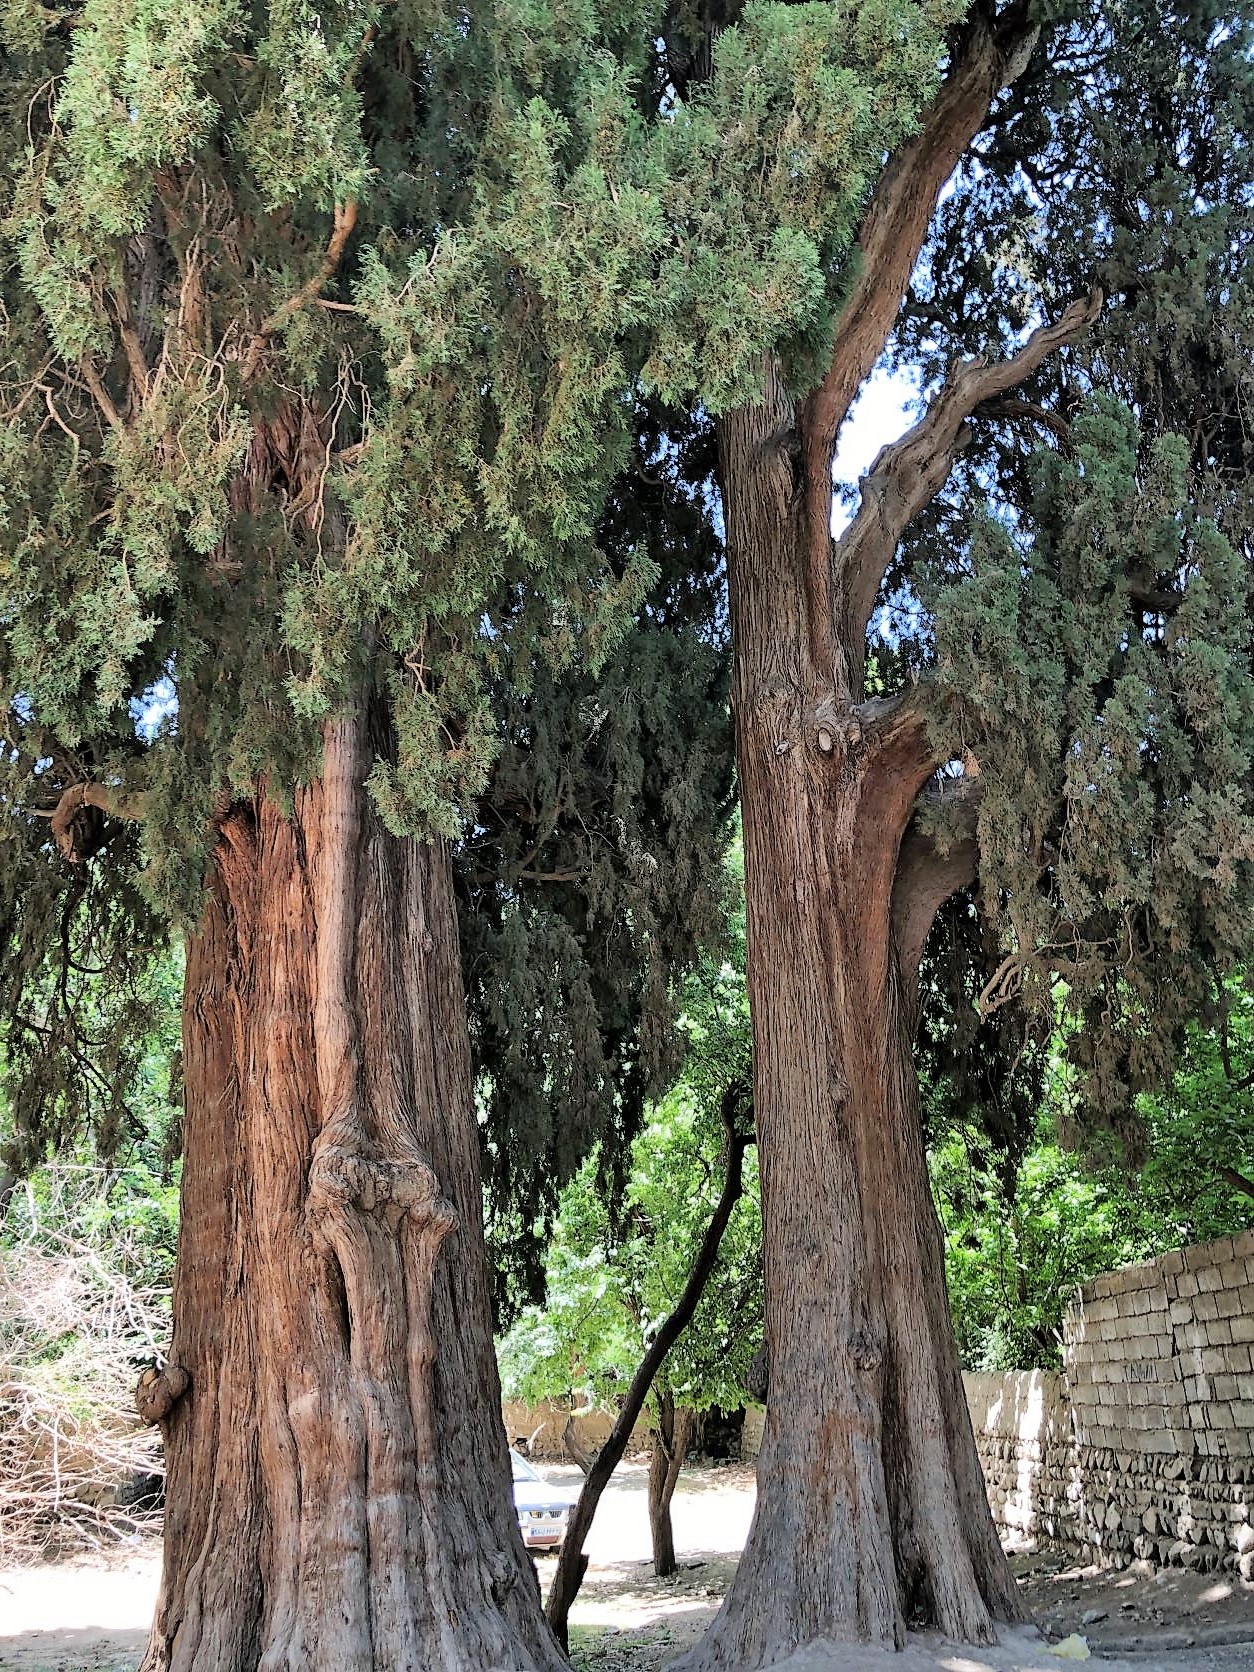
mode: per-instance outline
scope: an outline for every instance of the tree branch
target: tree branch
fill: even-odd
[[[99,371],[90,356],[85,355],[80,363],[79,370],[99,408],[111,428],[119,431],[125,428],[122,417],[107,390]]]
[[[59,853],[72,864],[81,865],[98,844],[92,841],[85,810],[94,809],[111,817],[134,820],[141,817],[139,798],[128,798],[100,783],[86,782],[71,786],[62,793],[51,815],[51,831]]]
[[[661,1325],[639,1364],[610,1433],[591,1467],[568,1525],[545,1612],[559,1642],[566,1646],[568,1613],[577,1595],[587,1564],[583,1547],[600,1498],[622,1456],[655,1377],[669,1351],[693,1317],[717,1259],[721,1239],[743,1189],[743,1157],[752,1135],[742,1130],[736,1118],[747,1091],[744,1083],[735,1079],[723,1094],[721,1114],[727,1137],[727,1161],[722,1191],[677,1304]]]
[[[956,780],[945,780],[923,803],[929,816],[922,822],[917,813],[902,842],[893,892],[892,923],[905,1009],[912,1033],[917,1025],[919,968],[923,951],[936,915],[947,900],[975,878],[978,860],[975,829],[983,782],[974,772]],[[950,838],[943,847],[934,828],[934,812],[943,808],[950,825]]]
[[[1254,1182],[1233,1168],[1226,1166],[1219,1166],[1218,1171],[1219,1176],[1234,1189],[1254,1199]]]
[[[1013,357],[989,364],[982,356],[957,363],[923,418],[898,441],[882,449],[861,485],[861,499],[855,517],[835,547],[833,557],[837,590],[837,631],[860,665],[850,670],[852,682],[860,672],[861,649],[880,583],[910,521],[927,506],[948,478],[954,460],[968,440],[967,422],[979,406],[1017,387],[1035,371],[1050,353],[1074,339],[1095,319],[1104,297],[1097,289],[1086,299],[1073,301],[1055,323],[1039,327]]]
[[[266,343],[294,314],[320,299],[320,293],[337,269],[357,220],[358,206],[356,200],[350,199],[346,203],[335,205],[332,233],[318,269],[293,295],[288,298],[262,323],[243,363],[242,375],[247,382],[255,372]]]
[[[923,116],[918,134],[887,163],[859,228],[860,270],[837,322],[829,371],[818,389],[806,400],[802,417],[804,473],[812,567],[825,566],[829,558],[832,459],[838,432],[861,386],[880,357],[926,237],[939,194],[986,119],[997,92],[1021,73],[1039,32],[1029,0],[1016,0],[997,18],[988,6],[977,6],[957,45],[949,71],[935,100]]]

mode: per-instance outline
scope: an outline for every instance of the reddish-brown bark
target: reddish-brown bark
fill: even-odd
[[[765,1298],[770,1380],[756,1516],[736,1580],[712,1631],[685,1665],[750,1668],[767,1665],[807,1640],[842,1637],[900,1644],[910,1615],[925,1613],[959,1639],[987,1641],[993,1616],[1016,1617],[1019,1604],[989,1517],[948,1318],[939,1230],[932,1206],[892,931],[893,893],[900,846],[917,795],[934,769],[923,728],[907,704],[868,706],[852,723],[821,738],[815,707],[827,693],[811,658],[805,611],[806,527],[793,489],[793,404],[771,375],[767,402],[722,424],[721,453],[737,649],[734,700],[744,826],[749,968],[765,1244]]]
[[[164,1418],[169,1468],[165,1574],[145,1672],[401,1672],[548,1671],[564,1663],[540,1612],[538,1588],[513,1516],[481,1239],[476,1130],[449,858],[444,846],[398,842],[373,819],[364,790],[361,723],[352,718],[328,725],[323,779],[297,793],[289,816],[264,795],[232,810],[222,827],[209,904],[189,951],[184,1020],[186,1106],[182,1217],[171,1363],[188,1381]]]
[[[1046,355],[1082,331],[1101,299],[1077,303],[1006,362],[957,364],[920,423],[875,461],[858,513],[839,541],[830,534],[832,465],[838,431],[862,383],[882,353],[944,182],[986,120],[997,91],[1018,73],[1036,36],[1029,6],[1016,0],[1004,9],[977,3],[956,37],[945,82],[914,137],[885,167],[860,229],[861,263],[835,330],[833,360],[821,387],[802,402],[787,394],[775,364],[765,366],[763,400],[719,420],[719,474],[726,525],[734,646],[733,698],[744,834],[749,977],[764,1235],[765,1317],[770,1376],[755,1518],[735,1581],[709,1634],[681,1664],[685,1672],[769,1666],[805,1642],[828,1637],[901,1645],[908,1621],[926,1618],[960,1640],[989,1642],[996,1620],[1019,1617],[1018,1594],[994,1532],[969,1420],[945,1292],[943,1246],[929,1187],[912,1051],[919,956],[937,906],[971,874],[975,853],[966,839],[944,853],[912,821],[919,798],[941,765],[929,742],[922,691],[865,697],[866,634],[879,586],[908,523],[941,488],[981,404],[1006,398]],[[976,762],[960,792],[973,809]]]

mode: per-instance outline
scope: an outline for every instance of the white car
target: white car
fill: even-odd
[[[563,1541],[574,1499],[567,1490],[547,1483],[522,1456],[511,1448],[514,1502],[524,1543],[530,1549],[558,1551]]]

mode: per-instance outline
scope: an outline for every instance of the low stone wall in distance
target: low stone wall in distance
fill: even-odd
[[[1080,1559],[1125,1562],[1134,1557],[1206,1570],[1237,1568],[1254,1579],[1254,1536],[1249,1503],[1254,1495],[1254,1230],[1240,1236],[1168,1254],[1158,1261],[1105,1275],[1082,1287],[1064,1319],[1064,1371],[966,1376],[968,1399],[996,1520],[1012,1541],[1057,1543]]]
[[[527,1455],[528,1447],[519,1441],[530,1442],[530,1456],[547,1461],[573,1461],[564,1445],[563,1434],[570,1412],[567,1406],[554,1402],[531,1406],[516,1402],[505,1402],[501,1408],[509,1443]],[[598,1409],[575,1419],[575,1434],[580,1445],[588,1452],[596,1452],[607,1438],[613,1423],[612,1414]],[[650,1443],[647,1417],[642,1417],[636,1424],[627,1448],[628,1455],[648,1450]]]

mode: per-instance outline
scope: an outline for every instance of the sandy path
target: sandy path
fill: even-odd
[[[753,1513],[752,1471],[740,1466],[686,1470],[676,1494],[673,1515],[681,1571],[671,1580],[659,1581],[652,1575],[643,1464],[621,1464],[602,1501],[589,1542],[590,1570],[572,1616],[572,1659],[579,1672],[655,1672],[703,1632],[728,1586]],[[1254,1640],[1254,1588],[1230,1578],[1183,1573],[1099,1575],[1059,1570],[1059,1563],[1021,1562],[1030,1604],[1055,1636],[1082,1630],[1105,1672],[1254,1672],[1254,1642],[1231,1644],[1219,1640],[1245,1633]],[[0,1670],[13,1672],[134,1672],[143,1648],[159,1582],[160,1550],[155,1541],[106,1559],[0,1571]],[[1076,1662],[1056,1658],[1042,1639],[1017,1633],[995,1651],[959,1650],[934,1638],[915,1638],[903,1655],[833,1645],[788,1661],[787,1672],[1059,1672]],[[574,1467],[542,1465],[543,1475],[575,1489],[580,1478]],[[546,1556],[537,1566],[545,1584],[555,1563]],[[1084,1625],[1083,1614],[1102,1613],[1102,1620]],[[1118,1660],[1132,1646],[1145,1652]]]

